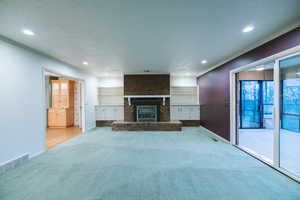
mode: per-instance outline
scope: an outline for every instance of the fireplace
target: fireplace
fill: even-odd
[[[164,101],[164,97],[156,96],[128,96],[124,98],[124,121],[131,122],[165,122],[170,121],[170,110],[169,97],[167,97]]]
[[[139,122],[153,122],[158,121],[158,106],[156,105],[136,105],[136,121]]]

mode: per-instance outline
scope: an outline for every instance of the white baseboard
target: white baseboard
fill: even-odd
[[[43,150],[30,156],[29,155],[29,159],[31,159],[37,156],[38,156],[46,151],[46,149]]]
[[[215,139],[220,140],[226,143],[230,144],[230,142],[224,138],[209,130],[202,126],[199,127],[201,128],[208,133],[214,137]]]
[[[29,160],[29,154],[24,154],[18,157],[5,162],[1,164],[0,165],[0,175],[3,174],[10,169],[16,168],[17,166],[21,165],[27,161]]]

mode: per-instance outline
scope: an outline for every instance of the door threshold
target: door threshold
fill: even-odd
[[[265,160],[259,155],[255,153],[256,154],[251,153],[254,151],[250,150],[249,152],[249,149],[244,147],[244,148],[240,146],[233,144],[232,144],[233,146],[242,151],[246,153],[252,157],[272,168],[282,174],[286,176],[292,180],[298,183],[300,183],[300,177],[297,176],[287,171],[282,168],[278,167],[276,167],[273,165],[273,161],[270,163]]]

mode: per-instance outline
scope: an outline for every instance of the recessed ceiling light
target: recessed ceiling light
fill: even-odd
[[[250,25],[249,25],[247,26],[243,29],[244,34],[245,33],[246,33],[250,32],[254,30],[254,26]]]
[[[23,34],[31,36],[34,36],[35,34],[32,30],[28,29],[24,29],[22,30]]]
[[[87,67],[88,63],[89,62],[84,61],[83,64],[84,65],[86,65]]]
[[[266,68],[263,67],[259,67],[261,68],[257,68],[256,71],[262,71]]]
[[[202,64],[206,64],[207,62],[207,60],[202,60],[201,62]]]

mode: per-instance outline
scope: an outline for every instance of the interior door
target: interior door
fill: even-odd
[[[240,121],[240,127],[249,129],[252,128],[261,128],[262,126],[262,97],[261,92],[262,94],[262,89],[261,82],[259,81],[240,81]]]

